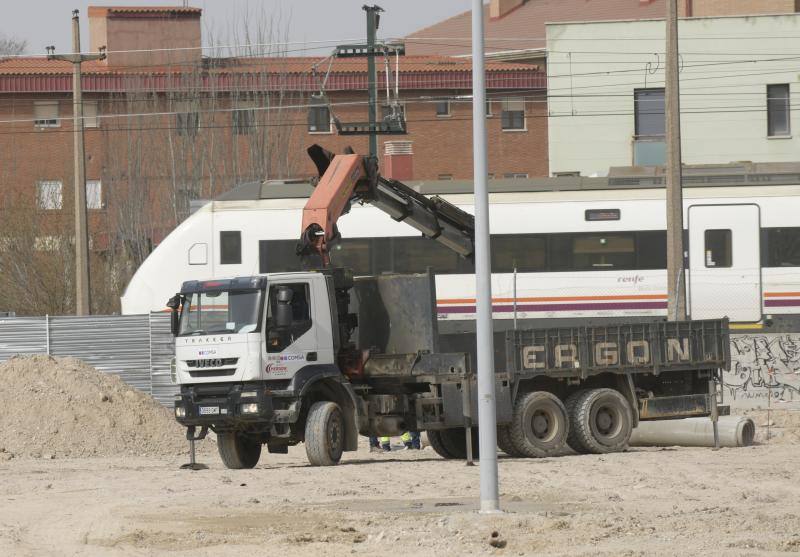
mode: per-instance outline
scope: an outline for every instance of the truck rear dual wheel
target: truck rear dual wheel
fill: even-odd
[[[342,411],[337,403],[326,401],[313,403],[307,417],[305,429],[305,446],[308,460],[312,466],[330,466],[338,464],[342,456],[344,444],[344,421]]]
[[[233,469],[248,469],[256,466],[260,458],[261,450],[262,446],[260,441],[252,439],[238,432],[219,432],[217,435],[218,451],[222,461],[226,468]]]
[[[507,428],[507,437],[503,439],[503,444],[510,443],[509,449],[517,453],[512,455],[506,448],[500,447],[511,456],[542,457],[550,456],[560,452],[565,448],[568,436],[569,424],[566,408],[559,398],[551,393],[543,391],[537,391],[522,395],[516,402],[513,409],[512,423]]]
[[[578,391],[566,399],[566,406],[571,425],[568,440],[569,446],[577,452],[587,454],[603,454],[626,450],[631,435],[633,419],[631,407],[627,399],[618,391],[608,388]]]
[[[466,436],[466,432],[465,428],[452,428],[441,430],[429,430],[427,433],[429,442],[436,453],[446,459],[466,459],[467,455]],[[478,429],[473,427],[472,430],[472,445],[474,458],[479,458],[478,439]]]

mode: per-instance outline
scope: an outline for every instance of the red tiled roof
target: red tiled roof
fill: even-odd
[[[486,53],[541,48],[545,48],[545,23],[575,21],[605,21],[609,20],[663,18],[666,10],[664,0],[653,0],[646,2],[639,0],[529,0],[524,4],[498,19],[489,19],[489,5],[485,6]],[[411,55],[450,55],[469,54],[471,50],[471,12],[466,12],[410,34],[405,40],[407,52]]]
[[[136,88],[155,90],[172,90],[184,83],[188,86],[224,90],[239,88],[271,90],[316,91],[328,68],[328,61],[317,57],[274,57],[206,60],[200,69],[197,63],[179,64],[170,67],[142,65],[110,66],[101,61],[84,62],[83,68],[84,90],[99,92],[127,91]],[[72,63],[38,57],[0,58],[0,93],[39,92],[71,91]],[[403,89],[471,89],[471,61],[466,58],[453,58],[438,56],[406,56],[400,58],[399,87]],[[487,62],[487,87],[495,89],[523,89],[546,88],[546,76],[538,65],[502,62]],[[334,61],[326,87],[330,91],[363,90],[367,87],[366,58],[344,58]],[[313,76],[312,69],[317,64],[318,77]],[[379,64],[379,73],[383,75],[383,64]],[[390,68],[394,69],[394,59]]]
[[[202,9],[198,8],[178,6],[89,6],[88,13],[89,17],[96,16],[148,14],[190,15],[195,15],[200,16]]]
[[[216,66],[211,62],[209,72],[216,73],[254,73],[309,74],[316,64],[318,74],[324,75],[328,68],[328,62],[322,58],[314,57],[266,57],[262,58],[238,58],[220,59]],[[72,74],[72,65],[69,61],[49,60],[43,57],[13,57],[4,59],[0,58],[0,75],[29,75],[38,74],[49,75]],[[399,73],[471,72],[471,59],[439,56],[405,56],[400,58]],[[102,61],[88,61],[83,63],[81,71],[85,74],[147,74],[184,73],[195,68],[198,64],[177,64],[172,67],[140,65],[122,66],[110,66]],[[332,74],[358,74],[367,72],[367,63],[365,58],[341,58],[335,60],[331,68]],[[512,62],[490,62],[485,63],[487,72],[502,71],[536,71],[540,68],[536,65]],[[390,66],[390,72],[394,73],[394,58]],[[382,62],[378,69],[379,73],[384,72]]]

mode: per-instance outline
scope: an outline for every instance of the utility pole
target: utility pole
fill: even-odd
[[[369,128],[372,133],[369,134],[369,156],[376,159],[378,155],[378,145],[376,129],[377,113],[377,75],[375,57],[376,34],[379,24],[380,16],[378,14],[384,10],[377,5],[369,6],[364,4],[363,8],[366,12],[367,22],[367,42],[368,84],[369,100],[368,104],[369,118]]]
[[[73,37],[73,54],[55,54],[55,46],[47,47],[49,60],[63,60],[73,63],[73,123],[74,153],[75,253],[76,291],[76,315],[87,315],[91,314],[90,293],[90,282],[85,170],[84,124],[83,115],[81,63],[90,60],[103,60],[106,56],[103,48],[98,54],[81,54],[80,41],[79,10],[74,10],[72,19]]]
[[[485,513],[499,513],[499,500],[496,431],[496,413],[493,335],[488,187],[488,163],[485,107],[486,103],[484,46],[484,13],[483,0],[472,0],[472,77],[473,99],[473,155],[474,177],[475,230],[476,322],[480,476],[480,512]]]
[[[667,167],[666,180],[667,234],[667,263],[668,319],[672,321],[687,319],[685,294],[685,279],[683,233],[682,161],[681,152],[679,69],[678,36],[678,17],[677,0],[667,0],[666,37],[667,41],[665,97]]]

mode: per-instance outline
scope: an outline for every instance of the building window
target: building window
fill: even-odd
[[[308,129],[309,133],[331,133],[331,118],[329,106],[321,99],[312,98],[308,113]]]
[[[722,267],[724,268],[732,266],[732,233],[730,229],[711,229],[705,231],[705,267]]]
[[[525,179],[529,178],[528,173],[504,173],[503,178],[506,179]]]
[[[99,128],[98,109],[98,101],[83,101],[83,120],[85,128]]]
[[[439,174],[437,178],[439,180],[445,180],[443,181],[451,180],[449,181],[453,180],[453,175],[451,174]]]
[[[63,202],[62,182],[58,181],[39,181],[37,184],[37,205],[39,209],[48,210],[62,210]]]
[[[86,182],[86,205],[87,209],[103,209],[102,190],[102,183],[98,180],[91,180]]]
[[[59,103],[56,99],[52,101],[34,101],[34,125],[41,128],[52,127],[60,127],[59,112]]]
[[[786,136],[790,135],[790,88],[788,84],[767,85],[768,136],[772,137],[779,136]]]
[[[634,91],[635,136],[639,137],[665,137],[665,117],[664,88],[659,89],[640,89]]]
[[[200,115],[190,102],[179,102],[174,105],[174,112],[176,112],[176,127],[179,135],[190,136],[195,136],[199,128]]]
[[[444,100],[446,101],[438,101],[436,104],[436,117],[449,117],[451,114],[451,106],[450,101]]]
[[[485,115],[488,117],[492,116],[492,104],[491,100],[487,99],[486,104]]]
[[[525,104],[523,98],[507,98],[502,101],[502,111],[501,115],[502,129],[507,131],[510,130],[525,130]]]
[[[233,112],[232,110],[232,123],[235,135],[246,135],[254,132],[256,120],[256,112],[254,103],[241,103],[241,101]]]
[[[220,231],[220,264],[241,264],[242,260],[241,253],[241,231]]]

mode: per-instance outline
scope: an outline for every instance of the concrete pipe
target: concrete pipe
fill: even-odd
[[[713,425],[709,417],[672,420],[652,421],[641,421],[630,437],[630,446],[687,446],[714,447]],[[752,445],[755,437],[755,425],[752,419],[740,416],[720,416],[718,424],[720,447],[742,447]]]

